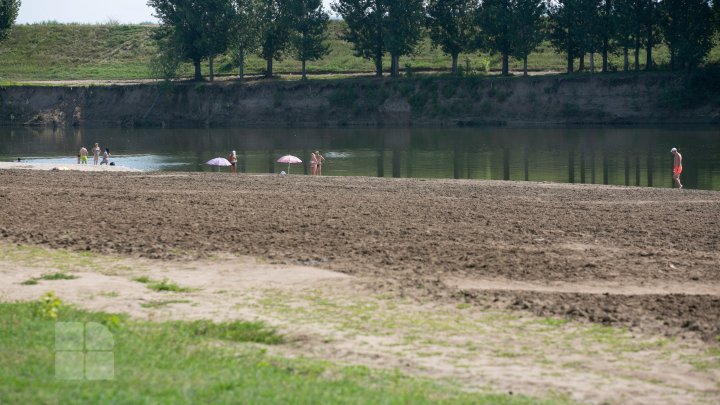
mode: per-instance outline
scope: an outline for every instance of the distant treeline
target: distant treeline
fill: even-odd
[[[567,72],[574,72],[576,59],[580,70],[596,71],[595,54],[602,57],[600,71],[608,71],[608,54],[621,53],[624,57],[623,70],[639,70],[644,55],[646,71],[654,69],[652,50],[656,44],[666,43],[670,54],[669,68],[691,70],[702,63],[710,51],[720,22],[719,1],[699,0],[426,0],[336,0],[331,7],[347,23],[341,37],[350,43],[356,56],[374,61],[376,74],[381,77],[384,56],[390,55],[392,76],[399,76],[400,57],[413,55],[426,32],[434,45],[442,49],[452,59],[452,73],[459,73],[458,54],[478,51],[496,53],[502,55],[502,74],[508,75],[510,56],[524,61],[524,70],[527,74],[527,56],[547,39],[556,50],[567,56]],[[213,60],[218,55],[230,53],[240,66],[239,73],[243,77],[246,54],[257,54],[266,61],[265,76],[273,76],[273,62],[289,55],[301,62],[303,79],[306,73],[306,62],[320,59],[328,54],[328,10],[323,9],[322,0],[148,0],[162,23],[155,36],[162,52],[154,64],[154,71],[167,78],[173,78],[182,62],[191,60],[195,69],[195,79],[202,79],[201,64],[206,59],[209,63],[211,81],[214,76]]]

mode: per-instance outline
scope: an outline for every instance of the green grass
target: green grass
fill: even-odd
[[[16,85],[23,80],[120,79],[151,78],[150,62],[157,49],[152,39],[153,25],[101,25],[51,24],[18,25],[14,27],[8,39],[0,45],[0,85]],[[323,73],[331,76],[349,73],[374,73],[374,62],[354,56],[351,45],[339,38],[345,23],[333,20],[329,26],[329,44],[332,52],[320,61],[307,63],[308,73]],[[413,56],[401,58],[402,72],[407,65],[414,71],[423,70],[448,71],[450,67],[450,57],[433,47],[426,37],[418,47],[417,52]],[[563,71],[566,66],[565,56],[554,51],[546,41],[528,59],[530,70],[548,70]],[[483,53],[460,55],[459,63],[463,69],[484,74],[489,69],[496,70],[500,68],[500,56]],[[235,62],[230,55],[221,55],[215,60],[216,74],[235,75],[238,70]],[[289,55],[285,59],[274,63],[275,72],[279,74],[298,73],[301,65]],[[250,75],[263,73],[266,62],[253,54],[246,59],[246,72]],[[669,60],[667,48],[662,44],[654,49],[654,60],[659,65],[667,64]],[[618,54],[610,57],[610,69],[622,70],[622,55]],[[720,46],[716,46],[709,55],[708,61],[720,61]],[[182,65],[180,73],[186,78],[192,75],[192,66],[187,63]],[[521,70],[522,62],[511,58],[511,69]],[[384,58],[385,69],[389,68],[390,58]],[[600,66],[600,55],[596,56],[598,70]],[[203,72],[207,74],[207,62],[203,66]]]
[[[165,278],[159,281],[158,280],[154,280],[147,276],[142,276],[134,278],[133,277],[133,281],[139,282],[147,285],[147,287],[155,291],[162,292],[189,292],[194,290],[190,288],[181,287],[175,283]]]
[[[57,272],[59,273],[46,274],[39,277],[39,279],[46,280],[69,280],[76,279],[79,277],[69,274],[68,274]]]
[[[24,285],[37,285],[39,280],[46,280],[50,281],[59,280],[72,280],[80,277],[73,275],[60,272],[45,274],[39,277],[32,278],[24,281],[19,284]]]
[[[64,306],[59,309],[57,321],[94,322],[106,325],[112,333],[115,379],[106,381],[73,381],[56,379],[54,375],[54,321],[38,316],[33,303],[0,304],[0,381],[0,403],[280,403],[312,403],[401,404],[412,403],[535,404],[539,401],[525,397],[462,392],[452,384],[409,377],[399,372],[376,371],[363,366],[340,366],[329,362],[304,359],[288,359],[268,355],[266,349],[257,345],[281,343],[281,337],[261,323],[236,322],[216,324],[207,321],[155,323],[131,320],[122,316],[87,312]]]
[[[140,283],[147,284],[152,282],[152,280],[150,277],[146,276],[140,276],[132,279],[132,280]]]

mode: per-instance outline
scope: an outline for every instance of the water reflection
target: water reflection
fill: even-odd
[[[309,173],[308,161],[311,150],[319,149],[329,158],[323,169],[324,174],[390,177],[453,178],[539,181],[671,187],[672,147],[678,147],[684,156],[683,182],[687,187],[720,190],[720,128],[537,128],[421,129],[169,129],[115,129],[89,128],[61,130],[25,128],[0,128],[0,159],[9,161],[21,157],[71,164],[81,144],[88,146],[95,142],[110,148],[117,164],[146,170],[183,171],[211,171],[202,163],[214,157],[225,156],[232,150],[238,151],[238,171],[245,173],[273,173],[283,169],[274,162],[282,154],[295,154],[306,162],[293,173]]]

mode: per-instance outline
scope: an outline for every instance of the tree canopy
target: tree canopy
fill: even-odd
[[[472,47],[472,41],[475,35],[474,14],[478,5],[475,0],[429,0],[427,6],[427,24],[429,36],[434,46],[438,46],[447,54],[451,56],[452,62],[452,73],[457,75],[458,69],[457,61],[459,53],[471,51]]]
[[[21,2],[20,0],[0,0],[0,42],[6,39],[9,32],[16,20],[20,8]]]

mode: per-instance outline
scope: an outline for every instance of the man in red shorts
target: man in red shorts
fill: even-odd
[[[678,188],[682,189],[683,187],[680,181],[680,175],[682,171],[682,155],[678,152],[676,148],[671,148],[671,152],[674,156],[673,174],[672,178],[675,184]]]

